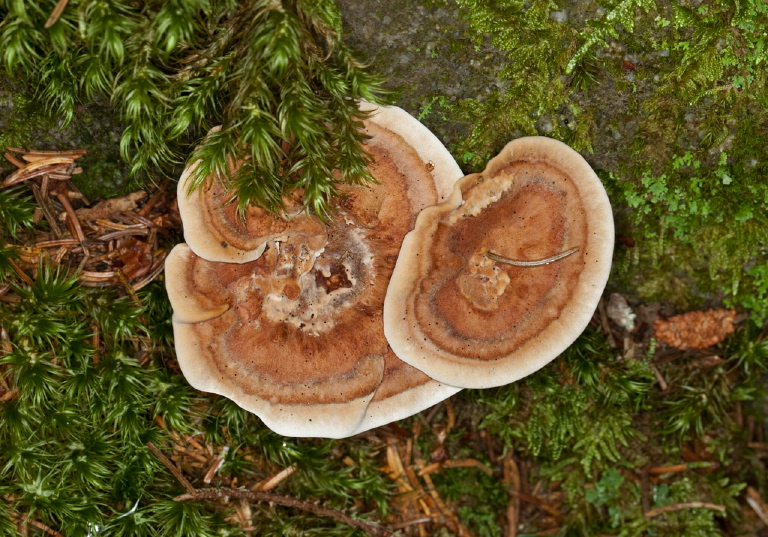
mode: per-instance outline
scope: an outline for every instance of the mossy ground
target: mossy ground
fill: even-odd
[[[349,42],[370,61],[373,68],[387,75],[400,105],[418,117],[442,138],[467,173],[477,171],[510,140],[527,134],[557,137],[581,152],[603,178],[615,209],[619,238],[612,287],[638,300],[672,302],[682,310],[724,300],[750,310],[759,324],[768,315],[768,296],[763,281],[768,269],[765,246],[768,235],[765,149],[768,145],[768,109],[765,96],[766,10],[760,3],[633,1],[611,2],[571,1],[493,2],[463,0],[423,2],[402,0],[363,3],[341,1]]]
[[[80,161],[84,172],[75,178],[75,183],[85,196],[94,200],[114,197],[125,193],[126,189],[136,186],[136,182],[131,180],[128,165],[120,158],[119,143],[122,125],[107,101],[78,105],[75,119],[67,125],[59,118],[51,117],[35,98],[35,89],[27,87],[9,77],[0,83],[0,144],[3,148],[8,146],[46,150],[87,149],[88,153]],[[4,161],[0,165],[5,172],[13,167]]]
[[[444,467],[432,474],[435,492],[458,517],[459,526],[434,507],[434,523],[403,526],[404,535],[514,535],[506,516],[511,505],[519,520],[517,535],[567,535],[760,536],[767,531],[746,502],[748,486],[767,499],[765,377],[768,360],[764,326],[768,303],[768,195],[767,186],[768,109],[765,89],[766,11],[758,2],[542,1],[341,1],[348,43],[371,62],[371,69],[388,76],[394,102],[419,118],[442,138],[466,172],[477,171],[510,139],[538,133],[558,138],[577,148],[601,175],[614,205],[618,235],[614,272],[608,289],[626,295],[639,314],[655,301],[667,312],[728,303],[748,315],[728,341],[705,352],[677,351],[656,345],[647,319],[631,335],[597,321],[562,357],[522,382],[491,390],[462,392],[442,406],[386,428],[342,442],[278,437],[226,399],[197,393],[184,382],[173,361],[167,301],[159,281],[139,293],[140,307],[113,289],[93,293],[56,274],[45,284],[26,286],[2,263],[0,275],[24,301],[0,302],[0,324],[9,334],[0,364],[10,395],[0,405],[0,534],[46,534],[39,526],[19,524],[23,515],[68,535],[361,535],[360,530],[283,508],[251,505],[250,530],[237,502],[178,503],[171,500],[184,490],[144,446],[150,440],[181,458],[190,438],[225,460],[211,482],[203,483],[208,467],[181,465],[195,487],[255,485],[294,465],[297,470],[274,491],[390,522],[402,522],[408,495],[399,495],[386,456],[388,446],[409,454],[411,471],[436,462],[475,460],[476,466]],[[93,161],[84,161],[81,188],[92,198],[113,196],[128,179],[116,146],[120,127],[109,119],[109,105],[85,107],[66,132],[45,121],[25,88],[5,88],[2,143],[48,149],[87,148]],[[0,199],[5,224],[32,221],[31,200],[12,196]],[[692,506],[652,516],[647,513],[692,502],[716,505],[725,511]],[[95,322],[103,337],[97,350],[91,336]],[[13,230],[4,229],[3,244],[14,242]],[[608,330],[620,341],[613,348],[605,337]],[[426,502],[430,487],[417,475]]]

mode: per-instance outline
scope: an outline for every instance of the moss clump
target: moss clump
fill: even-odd
[[[200,163],[193,174],[193,187],[199,187],[212,172],[230,177],[230,186],[237,194],[240,211],[253,204],[278,212],[286,196],[298,191],[307,209],[325,216],[337,183],[368,181],[367,155],[362,148],[361,118],[357,103],[360,99],[377,100],[378,79],[363,70],[340,40],[340,20],[333,2],[252,0],[247,2],[195,0],[137,4],[125,1],[68,3],[62,11],[49,11],[53,6],[12,2],[0,5],[0,51],[4,73],[16,76],[24,86],[35,89],[35,101],[66,124],[75,117],[78,106],[101,98],[111,99],[124,126],[120,135],[120,150],[134,177],[149,178],[155,173],[172,173],[173,167],[189,158]],[[229,163],[230,158],[243,163],[232,177]],[[221,125],[220,131],[205,135],[214,125]]]
[[[476,46],[485,46],[488,40],[505,58],[503,65],[487,74],[487,81],[503,80],[503,87],[484,97],[453,100],[437,94],[424,112],[439,113],[466,127],[466,137],[449,140],[449,148],[468,170],[477,170],[511,138],[536,134],[556,137],[585,154],[604,180],[616,211],[620,242],[612,285],[642,300],[669,300],[682,309],[720,300],[751,310],[758,324],[768,315],[768,297],[759,280],[766,271],[768,234],[765,147],[768,142],[768,90],[764,66],[768,61],[768,42],[763,30],[768,22],[768,7],[759,1],[733,4],[706,2],[693,6],[649,0],[627,0],[593,4],[580,2],[561,5],[547,0],[499,2],[460,0],[439,5],[459,6]],[[677,292],[669,287],[670,276],[682,285]]]

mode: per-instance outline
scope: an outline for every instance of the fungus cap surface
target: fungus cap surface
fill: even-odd
[[[234,192],[230,191],[221,177],[209,176],[203,185],[193,191],[189,192],[189,183],[200,161],[196,161],[184,169],[177,186],[177,196],[179,212],[183,223],[185,241],[197,255],[211,261],[241,263],[252,261],[261,256],[268,243],[276,240],[301,241],[301,236],[311,237],[323,233],[324,225],[318,218],[300,211],[300,207],[291,199],[284,200],[287,212],[278,217],[261,208],[248,206],[242,219],[237,212]],[[237,173],[238,163],[230,162],[230,174]]]
[[[196,388],[225,395],[259,416],[275,431],[290,436],[343,437],[413,414],[455,393],[459,389],[442,385],[396,358],[384,338],[382,314],[385,292],[403,239],[421,210],[440,201],[462,173],[444,148],[441,162],[433,146],[426,158],[399,133],[425,127],[397,108],[391,130],[376,124],[381,116],[390,117],[390,107],[375,113],[365,126],[371,138],[365,146],[375,159],[369,169],[379,184],[343,187],[333,222],[318,234],[299,233],[268,240],[262,256],[244,263],[224,263],[202,259],[187,245],[177,245],[166,262],[167,287],[174,311],[173,323],[179,362],[187,379]]]
[[[446,384],[470,388],[484,388],[511,383],[543,367],[570,345],[583,332],[598,303],[610,271],[614,237],[612,213],[606,193],[596,174],[580,155],[561,142],[543,137],[530,137],[511,141],[483,172],[461,178],[448,201],[424,210],[419,216],[414,230],[406,236],[385,300],[384,317],[385,335],[398,357]],[[527,267],[509,265],[490,258],[489,253],[520,261],[538,261],[577,247],[577,252],[547,264]]]

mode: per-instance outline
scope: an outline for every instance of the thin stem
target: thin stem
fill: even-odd
[[[574,253],[579,250],[579,247],[575,247],[545,259],[533,261],[521,261],[511,260],[500,255],[490,251],[485,254],[487,257],[495,261],[521,267],[531,267],[545,265],[564,258]]]
[[[354,518],[341,511],[322,506],[315,503],[261,491],[252,491],[240,489],[208,489],[178,496],[174,501],[197,501],[228,498],[236,498],[254,502],[266,502],[300,510],[320,516],[328,517],[348,525],[362,530],[372,537],[392,537],[392,531],[385,527],[377,524]]]
[[[157,448],[151,441],[146,444],[155,455],[177,479],[182,486],[186,489],[189,494],[195,494],[197,491],[183,475],[180,469]]]
[[[689,509],[708,509],[721,512],[725,512],[726,510],[725,506],[706,502],[687,502],[683,503],[673,504],[656,508],[646,512],[644,516],[648,519],[655,517],[661,514],[666,513]]]

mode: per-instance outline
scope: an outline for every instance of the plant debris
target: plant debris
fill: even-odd
[[[210,527],[228,523],[247,537],[274,532],[320,535],[333,531],[414,537],[438,535],[461,537],[557,535],[585,527],[594,535],[614,535],[626,526],[667,535],[689,534],[694,527],[727,528],[720,534],[758,537],[768,525],[764,476],[768,452],[766,426],[748,395],[761,384],[768,358],[765,334],[740,328],[726,347],[683,361],[678,348],[656,349],[665,329],[676,336],[675,343],[715,344],[734,329],[735,311],[696,312],[657,322],[659,306],[638,304],[634,313],[617,298],[604,297],[588,331],[551,366],[522,381],[493,391],[465,392],[411,418],[341,441],[282,438],[270,432],[253,416],[217,397],[198,394],[182,381],[168,341],[167,311],[161,286],[156,282],[137,294],[136,289],[160,274],[165,247],[180,230],[173,194],[161,187],[92,205],[70,183],[78,155],[67,152],[72,161],[29,169],[30,164],[57,157],[18,150],[5,155],[17,168],[15,185],[0,188],[7,200],[22,199],[22,189],[31,189],[37,203],[25,196],[25,211],[5,237],[7,281],[0,282],[0,420],[0,460],[11,476],[0,484],[0,521],[22,535],[76,535],[80,505],[111,498],[83,524],[123,524],[137,511],[148,521],[146,535],[178,530],[189,512]],[[83,471],[96,477],[62,490],[55,506],[33,510],[24,500],[40,459],[69,487]],[[114,501],[116,479],[142,450],[165,465],[135,469],[141,494]],[[14,420],[14,416],[37,416],[39,409],[67,414],[67,420]],[[22,444],[43,454],[36,460],[7,456]],[[95,450],[82,451],[77,442],[96,437]],[[71,467],[72,449],[83,453],[83,466]],[[128,397],[133,402],[128,412],[115,413]],[[14,223],[14,213],[6,208],[4,223]],[[91,306],[78,305],[79,295],[86,295]],[[623,323],[636,313],[634,330]],[[79,290],[76,282],[101,289]]]
[[[672,317],[666,320],[657,320],[654,324],[655,337],[673,347],[683,350],[694,348],[701,349],[715,345],[723,341],[727,336],[735,331],[734,323],[736,316],[736,310],[718,309],[712,309],[707,311],[696,311]]]
[[[163,269],[167,250],[159,245],[158,235],[167,235],[181,226],[171,192],[167,192],[167,183],[150,191],[137,191],[122,197],[101,201],[93,207],[72,182],[72,175],[83,172],[76,164],[76,160],[86,154],[86,150],[44,151],[7,148],[5,158],[18,168],[2,182],[2,188],[29,181],[38,206],[34,221],[39,224],[46,222],[49,226],[39,226],[27,236],[20,237],[27,246],[20,249],[20,260],[16,268],[21,278],[30,281],[27,273],[34,274],[42,257],[51,258],[56,264],[78,271],[82,285],[96,287],[120,285],[131,296],[159,276]]]

